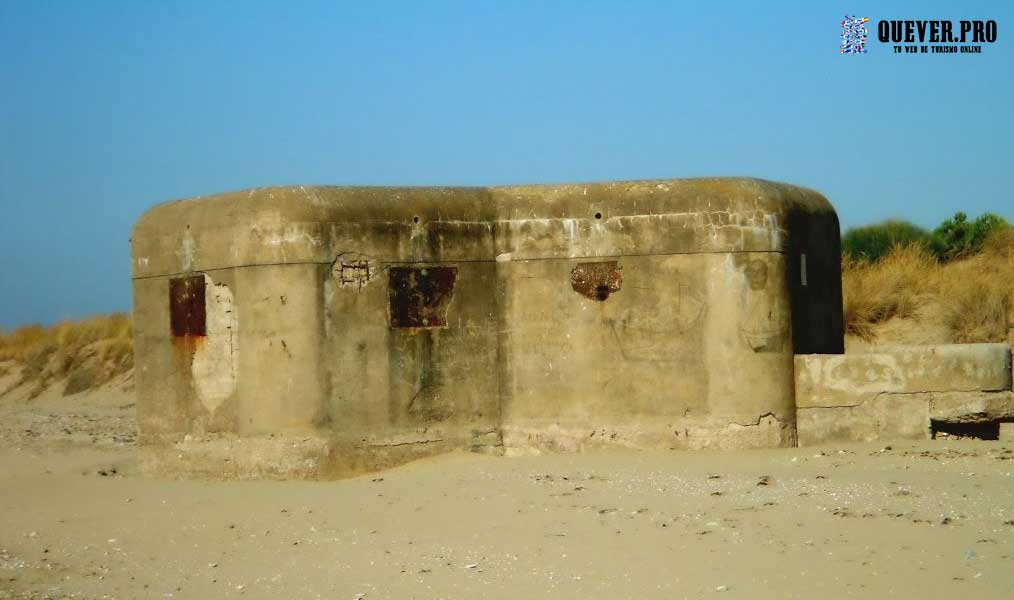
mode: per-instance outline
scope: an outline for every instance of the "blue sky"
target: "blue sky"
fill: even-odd
[[[669,2],[51,2],[0,2],[0,259],[4,292],[0,296],[0,328],[130,308],[128,231],[136,218],[155,202],[269,184],[481,185],[747,174],[819,189],[834,202],[845,227],[897,216],[931,227],[958,209],[974,215],[989,210],[1014,221],[1014,195],[1004,178],[1014,166],[1014,64],[1007,27],[1014,27],[1012,3],[926,2],[793,3],[711,2],[683,8]],[[867,56],[839,55],[840,20],[845,13],[871,17],[872,34],[879,19],[994,19],[998,37],[978,55],[896,55],[872,36]]]

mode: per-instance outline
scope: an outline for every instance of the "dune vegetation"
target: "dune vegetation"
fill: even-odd
[[[953,217],[946,219],[931,231],[906,221],[893,219],[871,225],[849,228],[842,236],[842,254],[851,259],[875,262],[883,258],[897,245],[919,246],[943,262],[973,255],[981,251],[989,238],[994,234],[1010,227],[1005,219],[993,213],[984,213],[971,221],[964,212],[957,212]]]
[[[946,331],[947,341],[955,343],[988,342],[1009,342],[1014,321],[1014,227],[997,227],[971,251],[960,253],[949,259],[943,258],[926,244],[915,241],[898,241],[876,260],[847,253],[843,255],[843,291],[845,333],[867,341],[884,342],[877,335],[878,326],[896,318],[911,319],[910,328],[940,326]]]
[[[53,384],[65,380],[64,394],[69,395],[100,385],[130,370],[133,366],[132,325],[129,316],[122,312],[79,320],[65,321],[49,327],[38,325],[23,326],[9,333],[0,333],[0,362],[20,369],[18,385],[31,385],[30,397],[34,397]]]

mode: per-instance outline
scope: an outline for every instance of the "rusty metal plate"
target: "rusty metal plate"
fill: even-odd
[[[572,270],[571,277],[572,289],[582,295],[596,301],[605,301],[611,294],[620,290],[622,283],[622,268],[618,266],[617,260],[591,263],[580,263]]]
[[[191,276],[171,279],[169,283],[170,299],[170,324],[172,335],[176,337],[206,336],[205,283],[204,275]]]
[[[457,267],[392,267],[388,269],[389,275],[390,325],[393,328],[425,328],[446,327],[446,310],[451,298],[457,272]]]

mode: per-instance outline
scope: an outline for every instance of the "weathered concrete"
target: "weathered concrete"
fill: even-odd
[[[1008,442],[1014,442],[1014,421],[1007,422],[1002,422],[999,424],[998,439],[999,441]]]
[[[455,449],[515,453],[580,449],[602,445],[673,448],[786,446],[796,443],[793,352],[842,352],[838,222],[832,208],[818,193],[791,186],[750,179],[702,179],[496,188],[268,188],[163,204],[139,219],[132,237],[138,405],[144,468],[147,473],[331,478]]]
[[[873,353],[834,355],[800,355],[795,357],[797,425],[800,446],[837,441],[862,441],[904,439],[926,439],[933,435],[934,423],[991,423],[1014,418],[1014,396],[1011,392],[1011,348],[1004,344],[966,344],[957,345],[914,347],[880,347]]]

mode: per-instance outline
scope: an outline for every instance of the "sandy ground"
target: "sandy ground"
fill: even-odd
[[[997,442],[954,441],[735,452],[619,452],[515,458],[456,454],[356,479],[331,482],[213,482],[144,480],[137,475],[134,460],[133,406],[128,386],[65,398],[53,392],[33,401],[0,398],[0,598],[420,598],[780,598],[1014,598],[1014,446]]]

